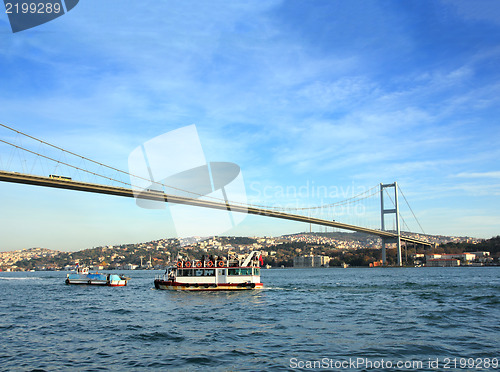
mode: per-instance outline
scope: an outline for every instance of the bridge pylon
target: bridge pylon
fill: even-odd
[[[382,259],[384,267],[387,264],[386,259],[386,243],[391,242],[396,242],[397,246],[397,252],[398,266],[402,266],[402,260],[401,239],[399,219],[398,189],[397,182],[390,184],[380,184],[381,215],[381,230],[385,232],[385,214],[395,214],[396,226],[396,237],[392,238],[382,237]],[[384,189],[394,187],[394,208],[386,209],[384,203]]]

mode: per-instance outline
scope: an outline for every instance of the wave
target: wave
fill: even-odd
[[[159,341],[163,340],[179,342],[180,341],[182,341],[186,338],[173,332],[153,332],[151,333],[140,333],[142,334],[132,336],[132,338],[135,338],[144,341]]]
[[[119,314],[129,314],[134,312],[134,311],[126,309],[121,308],[119,309],[114,309],[109,311],[110,313]]]

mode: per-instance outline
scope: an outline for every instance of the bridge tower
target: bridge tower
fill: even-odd
[[[382,260],[384,266],[387,264],[386,259],[386,243],[391,242],[396,242],[397,246],[397,250],[398,266],[402,266],[402,256],[400,234],[399,216],[398,193],[398,189],[397,182],[390,184],[380,184],[381,213],[381,230],[385,231],[385,214],[395,214],[396,226],[396,230],[397,238],[386,238],[382,237]],[[386,209],[384,203],[384,189],[394,187],[394,208]]]

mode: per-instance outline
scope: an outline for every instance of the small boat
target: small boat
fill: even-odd
[[[262,263],[260,252],[253,251],[242,259],[234,258],[226,260],[222,258],[203,260],[178,260],[176,264],[167,268],[164,274],[155,278],[154,283],[156,289],[169,290],[204,291],[217,291],[263,289],[263,283],[260,282],[260,267]]]
[[[129,278],[122,275],[114,274],[109,274],[94,272],[96,273],[90,273],[88,268],[86,267],[81,268],[77,266],[76,273],[68,273],[65,282],[67,284],[82,284],[89,285],[112,286],[114,287],[119,286],[126,286]]]

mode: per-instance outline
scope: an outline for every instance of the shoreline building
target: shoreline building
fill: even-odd
[[[427,268],[428,267],[455,267],[460,266],[460,260],[452,258],[435,258],[431,259],[428,259],[426,263]]]
[[[321,255],[321,256],[306,255],[304,256],[300,256],[294,257],[293,262],[293,267],[327,267],[329,263],[330,259],[330,257]]]
[[[432,254],[426,255],[426,266],[433,267],[442,267],[472,265],[482,265],[487,262],[492,262],[492,258],[490,256],[490,252],[462,252],[464,253],[448,254]]]

